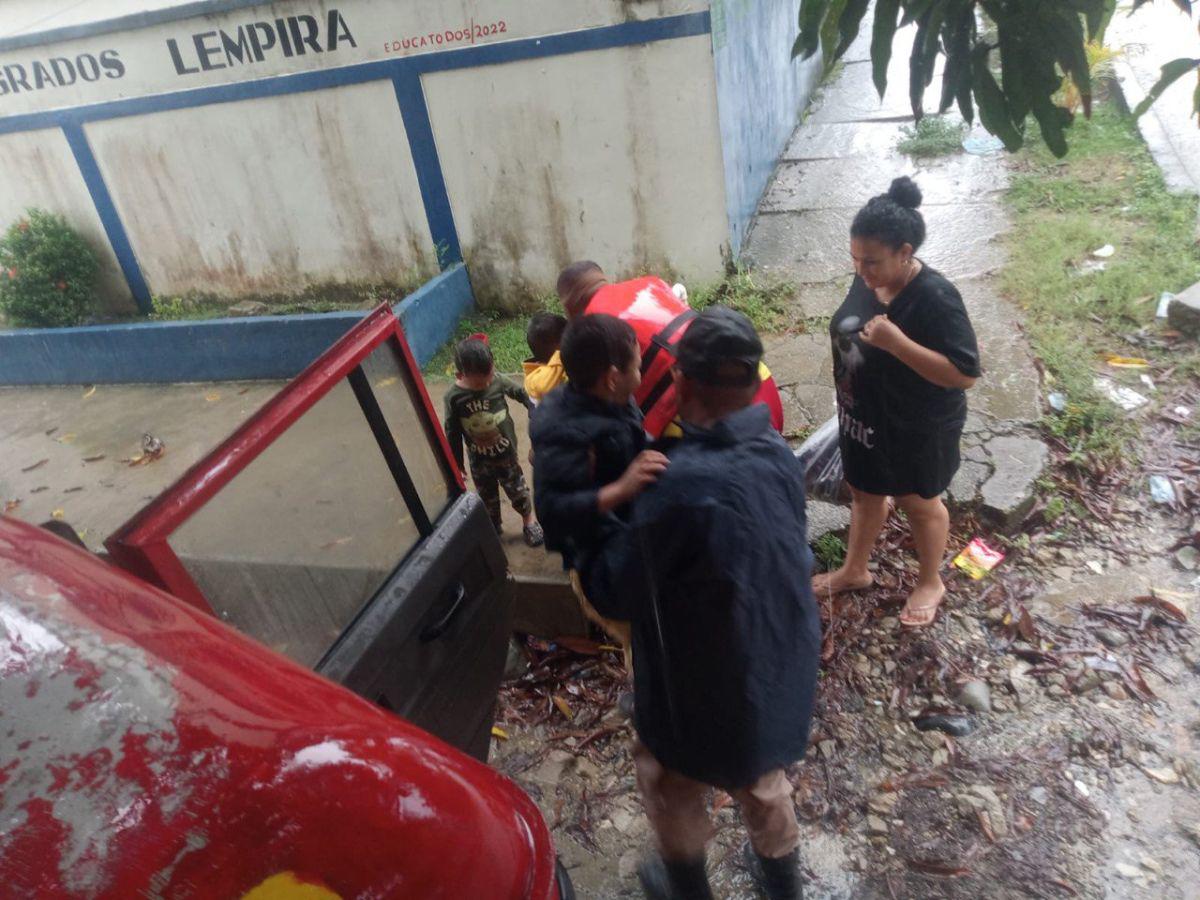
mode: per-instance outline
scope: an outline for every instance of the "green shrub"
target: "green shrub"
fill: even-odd
[[[26,217],[12,225],[0,241],[0,308],[15,326],[60,327],[76,325],[83,321],[93,303],[93,289],[99,266],[96,254],[80,235],[71,228],[62,216],[31,208]]]
[[[968,127],[960,121],[938,116],[926,116],[912,126],[907,126],[902,129],[903,138],[897,146],[898,151],[913,157],[924,158],[953,154],[962,150],[962,141]]]

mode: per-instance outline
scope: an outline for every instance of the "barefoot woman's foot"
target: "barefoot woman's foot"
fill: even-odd
[[[814,593],[820,596],[824,596],[869,588],[874,585],[874,577],[868,572],[849,572],[843,568],[831,572],[819,574],[813,577],[812,586]]]
[[[920,585],[913,591],[899,617],[901,623],[906,626],[913,627],[923,627],[932,624],[946,592],[944,584],[939,581],[936,585]]]

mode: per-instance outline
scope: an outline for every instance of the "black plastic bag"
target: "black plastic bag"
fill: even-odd
[[[844,480],[843,466],[839,446],[839,422],[835,415],[817,428],[794,453],[805,467],[805,479],[806,493],[809,498],[836,503],[848,502],[850,495]]]

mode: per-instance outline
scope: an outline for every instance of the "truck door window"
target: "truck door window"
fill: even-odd
[[[308,666],[314,665],[421,535],[347,380],[340,382],[170,536],[168,542],[217,615],[245,633]]]
[[[115,560],[193,604],[207,608],[233,626],[307,666],[314,666],[427,534],[462,486],[396,319],[384,306],[363,320],[220,445],[109,539],[107,545]]]

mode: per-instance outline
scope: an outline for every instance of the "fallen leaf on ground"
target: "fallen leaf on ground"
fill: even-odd
[[[996,843],[996,836],[993,830],[989,814],[984,810],[976,810],[977,819],[984,834],[991,843]]]
[[[1117,368],[1140,369],[1149,368],[1150,362],[1144,358],[1130,357],[1123,357],[1114,355],[1107,357],[1107,365]]]
[[[491,732],[492,736],[500,740],[508,740],[509,735],[506,731],[498,726],[492,726]]]
[[[58,431],[58,426],[46,430],[44,433],[46,436],[50,436],[54,434],[54,433]]]
[[[1173,768],[1167,767],[1156,768],[1142,767],[1145,774],[1154,780],[1167,785],[1179,783],[1180,776]]]
[[[31,494],[35,494],[43,492],[49,489],[49,486],[44,485],[33,488],[30,492]]]
[[[945,877],[959,877],[971,874],[971,870],[966,867],[952,863],[945,863],[929,860],[908,859],[906,862],[909,868],[924,874],[935,875]]]
[[[65,511],[61,508],[57,508],[51,513],[51,517],[56,520],[62,520],[65,516]]]
[[[80,492],[84,490],[84,486],[74,486],[63,491],[64,494],[68,494],[73,493]]]
[[[560,696],[554,695],[552,699],[554,704],[558,709],[568,720],[572,720],[574,718],[574,714],[566,700]]]
[[[96,386],[92,386],[83,394],[82,399],[87,399],[96,393],[97,388]]]
[[[377,388],[381,388],[390,386],[398,382],[398,376],[391,376],[380,380],[374,386]]]
[[[48,458],[44,458],[39,461],[22,469],[22,473],[27,473],[35,470],[46,464],[49,461]]]
[[[5,502],[4,509],[4,513],[9,513],[14,511],[20,507],[22,501],[19,499],[10,499]]]
[[[205,401],[210,403],[218,401],[222,398],[220,392],[213,391],[205,395]]]
[[[106,458],[106,454],[99,454],[83,458],[83,463],[90,463],[100,461]]]
[[[1151,606],[1164,613],[1171,618],[1181,623],[1187,623],[1187,601],[1186,596],[1177,592],[1154,588],[1149,596],[1141,596],[1134,598],[1136,603]]]
[[[63,444],[68,444],[73,442],[77,436],[75,433],[66,433],[54,439],[57,442]]]

